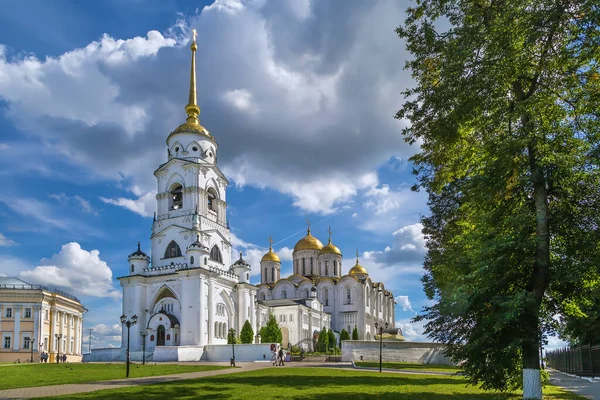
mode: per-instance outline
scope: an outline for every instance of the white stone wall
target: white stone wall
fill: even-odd
[[[435,343],[403,342],[383,341],[382,358],[383,362],[407,362],[427,364],[432,364],[455,365],[452,361],[443,354],[444,348],[444,344]],[[357,341],[347,340],[342,342],[342,361],[349,362],[366,361],[375,362],[379,362],[380,344],[378,341]]]
[[[271,343],[263,343],[259,344],[235,344],[235,358],[237,362],[246,362],[270,360],[271,358],[271,350],[270,352]],[[212,345],[204,346],[204,353],[202,357],[202,361],[211,361],[228,362],[232,356],[233,352],[231,343],[228,345]]]

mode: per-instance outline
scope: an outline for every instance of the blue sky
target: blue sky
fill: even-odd
[[[214,2],[128,0],[95,2],[65,1],[19,1],[0,13],[0,220],[0,274],[18,276],[29,281],[55,285],[80,297],[89,311],[85,318],[85,328],[94,328],[93,348],[118,344],[121,288],[115,278],[127,274],[127,255],[135,249],[138,240],[148,252],[155,192],[154,169],[166,159],[165,137],[184,120],[188,81],[190,29],[198,29],[198,99],[202,112],[199,119],[219,142],[219,164],[229,178],[228,213],[235,246],[253,266],[255,283],[258,279],[258,263],[271,234],[283,260],[282,275],[291,272],[291,248],[305,234],[305,217],[310,217],[313,233],[325,242],[330,224],[334,243],[343,251],[345,272],[353,265],[355,250],[374,281],[382,281],[397,297],[396,320],[409,340],[423,340],[422,327],[408,322],[427,301],[420,285],[425,247],[419,224],[420,216],[427,213],[426,195],[408,190],[414,182],[408,158],[419,149],[401,140],[402,122],[392,118],[402,103],[401,91],[413,84],[409,73],[403,69],[407,51],[393,30],[403,22],[406,3],[395,1],[349,1],[339,2],[222,0]]]

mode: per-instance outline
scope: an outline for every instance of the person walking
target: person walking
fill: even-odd
[[[284,352],[282,348],[281,347],[278,354],[279,364],[280,366],[284,366]]]

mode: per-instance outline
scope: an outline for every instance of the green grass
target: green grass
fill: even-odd
[[[420,364],[416,363],[396,362],[382,362],[382,368],[387,369],[410,370],[426,371],[439,372],[457,372],[461,369],[455,366],[433,364]],[[379,362],[355,362],[356,365],[362,367],[379,368]]]
[[[70,399],[92,399],[96,400],[121,398],[145,400],[182,399],[258,399],[262,400],[275,399],[305,399],[309,400],[334,399],[355,400],[359,399],[432,400],[521,400],[522,394],[504,394],[489,392],[467,385],[465,380],[459,377],[410,374],[384,373],[324,368],[273,367],[259,370],[166,383],[92,392],[69,396]],[[545,400],[585,399],[550,386],[545,392]]]
[[[6,374],[4,378],[0,380],[0,389],[5,389],[40,386],[91,382],[125,378],[126,372],[125,364],[67,364],[45,363],[43,364],[35,364],[21,365],[17,368],[10,368],[0,369],[0,373]],[[155,365],[151,364],[135,364],[130,366],[130,378],[163,375],[191,372],[214,370],[229,367],[223,367],[208,365],[186,365],[164,364]]]

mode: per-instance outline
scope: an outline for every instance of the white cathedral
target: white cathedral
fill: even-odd
[[[338,333],[345,328],[350,334],[356,326],[360,340],[374,340],[376,325],[394,327],[394,297],[381,282],[372,282],[366,270],[357,262],[345,275],[342,270],[342,253],[331,241],[331,232],[326,246],[308,231],[307,235],[298,241],[293,250],[293,276],[280,278],[281,262],[271,245],[261,261],[261,283],[256,285],[250,283],[251,266],[240,257],[233,263],[230,232],[226,216],[226,189],[229,182],[217,165],[217,141],[199,122],[200,110],[196,102],[195,56],[197,47],[195,39],[191,45],[192,54],[189,101],[186,107],[187,120],[166,137],[168,160],[155,171],[158,187],[156,212],[152,228],[150,257],[140,250],[140,246],[128,257],[129,275],[118,278],[123,289],[123,314],[128,317],[137,316],[139,328],[147,332],[145,343],[149,352],[160,346],[201,346],[227,343],[227,331],[232,327],[238,335],[246,319],[250,322],[256,334],[272,314],[277,319],[283,335],[283,346],[297,345],[311,351],[315,333],[325,327]],[[142,347],[143,336],[131,335],[131,351],[139,351]],[[127,346],[127,328],[123,325],[122,348]]]

